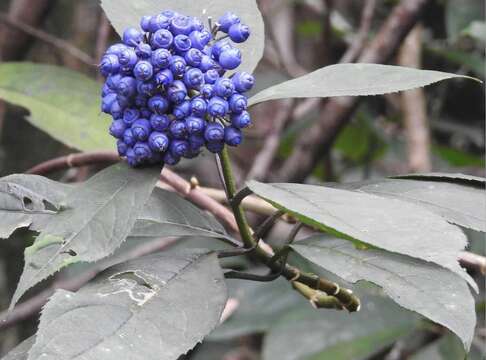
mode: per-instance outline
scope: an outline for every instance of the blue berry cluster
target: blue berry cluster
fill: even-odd
[[[234,13],[226,13],[208,30],[199,19],[168,10],[154,16],[143,16],[140,25],[142,30],[127,28],[123,35],[123,42],[110,46],[101,60],[100,71],[106,79],[102,92],[102,111],[111,115],[113,119],[109,132],[117,139],[117,146],[120,156],[124,156],[131,166],[162,164],[175,165],[182,157],[189,158],[196,157],[204,146],[211,152],[218,153],[227,145],[238,146],[242,141],[242,129],[250,125],[251,119],[247,109],[247,97],[243,94],[253,87],[254,77],[246,72],[237,72],[225,78],[226,71],[236,69],[241,63],[241,51],[232,44],[246,42],[251,31]]]

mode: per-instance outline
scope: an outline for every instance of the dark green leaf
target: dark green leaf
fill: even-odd
[[[117,32],[121,37],[126,27],[138,27],[142,16],[149,15],[155,15],[165,10],[170,9],[188,15],[200,17],[205,23],[208,17],[212,17],[214,24],[225,12],[230,11],[237,14],[245,24],[249,26],[251,30],[251,37],[243,44],[238,44],[238,48],[242,51],[242,56],[243,62],[237,71],[242,71],[253,72],[263,55],[264,43],[264,25],[262,16],[255,0],[250,0],[231,2],[224,0],[199,1],[187,0],[166,0],[162,1],[146,0],[101,0],[101,4],[104,10]]]
[[[466,348],[470,347],[476,322],[476,317],[473,298],[464,280],[448,270],[434,264],[409,257],[378,250],[358,250],[349,242],[337,239],[333,240],[320,236],[315,236],[293,245],[294,249],[307,259],[346,280],[353,283],[363,280],[372,282],[381,287],[396,302],[407,309],[412,310],[436,322],[449,328],[461,338]]]
[[[462,184],[456,182],[434,181],[427,181],[427,177],[422,180],[413,180],[409,178],[392,180],[388,179],[373,181],[362,183],[347,184],[343,185],[345,188],[391,198],[396,198],[421,205],[441,216],[449,222],[479,231],[486,232],[486,199],[483,189],[470,185],[470,181]]]
[[[125,164],[120,163],[112,166],[95,175],[85,183],[73,189],[66,197],[64,210],[48,221],[35,241],[33,245],[25,250],[25,263],[24,270],[12,301],[12,307],[29,288],[66,266],[75,262],[83,261],[92,262],[103,258],[111,254],[128,236],[136,220],[141,213],[158,179],[159,170],[153,169],[131,169]]]
[[[174,360],[191,349],[218,324],[227,296],[223,276],[216,255],[200,251],[166,255],[158,254],[121,264],[109,269],[92,282],[76,293],[61,290],[57,291],[43,310],[36,342],[29,355],[29,360],[42,359],[45,353],[50,360],[87,359]]]
[[[180,236],[190,236],[207,237],[224,238],[231,241],[231,237],[226,232],[220,223],[210,216],[206,214],[176,193],[160,189],[156,189],[145,206],[129,236],[140,237],[157,237]]]
[[[461,230],[427,209],[409,202],[396,199],[389,199],[370,194],[319,186],[295,184],[264,184],[253,181],[247,184],[254,193],[268,201],[278,208],[290,213],[303,222],[319,229],[349,240],[354,240],[393,252],[406,255],[438,264],[455,272],[468,281],[470,285],[477,289],[475,282],[460,266],[457,260],[460,251],[464,249],[467,244],[467,239]]]
[[[3,360],[27,360],[28,358],[28,354],[35,342],[35,337],[33,336],[26,340],[21,343],[7,354],[6,356],[1,359]]]
[[[99,96],[101,86],[94,81],[80,74],[61,67],[29,63],[4,63],[0,65],[0,98],[17,105],[27,108],[31,114],[27,119],[35,126],[41,129],[59,141],[71,147],[85,151],[105,149],[113,149],[115,141],[108,133],[108,129],[110,121],[109,117],[101,113]]]
[[[377,352],[400,336],[410,331],[415,322],[415,317],[411,314],[402,310],[391,302],[379,297],[362,297],[363,303],[361,311],[350,315],[344,312],[315,310],[309,306],[292,311],[278,321],[275,326],[271,328],[264,341],[263,360],[300,360],[307,359],[346,360],[365,357]]]
[[[249,99],[249,104],[251,105],[270,100],[285,98],[301,98],[378,95],[408,90],[429,85],[443,80],[455,78],[468,78],[463,76],[448,73],[395,66],[376,64],[366,64],[339,64],[328,66],[303,76],[266,89]]]
[[[8,238],[17,228],[30,227],[35,230],[39,230],[61,207],[66,194],[71,188],[71,186],[59,183],[40,176],[15,174],[0,179],[0,238]]]

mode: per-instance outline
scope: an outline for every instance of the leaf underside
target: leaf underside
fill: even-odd
[[[403,307],[416,312],[448,328],[458,335],[463,342],[465,348],[469,349],[473,338],[476,321],[475,304],[467,285],[465,281],[452,272],[435,264],[406,256],[391,253],[381,250],[358,250],[348,241],[337,239],[331,239],[318,235],[296,243],[292,247],[303,257],[340,277],[346,281],[353,283],[363,280],[370,281],[383,288],[386,294]]]
[[[11,303],[11,308],[29,288],[68,265],[80,261],[92,262],[103,258],[113,253],[128,236],[136,220],[141,213],[158,179],[159,170],[153,169],[131,169],[125,164],[121,163],[112,166],[100,172],[83,184],[75,188],[66,196],[64,209],[58,213],[47,222],[32,246],[25,250],[25,264],[24,269]]]
[[[443,218],[424,208],[415,204],[396,199],[383,198],[375,195],[340,189],[319,186],[295,184],[265,184],[252,181],[246,184],[255,194],[271,203],[276,207],[290,213],[299,220],[320,230],[348,240],[357,241],[392,252],[409,256],[437,264],[454,272],[463,278],[477,291],[477,285],[474,281],[458,263],[459,252],[463,250],[467,244],[467,239],[463,232],[455,226],[446,222]]]
[[[30,360],[38,359],[61,360],[75,359],[80,360],[109,359],[156,360],[174,360],[191,349],[218,324],[227,298],[226,289],[222,272],[215,254],[199,250],[166,256],[162,254],[153,255],[115,266],[102,273],[99,277],[76,293],[60,290],[55,293],[42,312],[39,329],[35,344],[28,355]]]
[[[287,98],[304,98],[350,96],[362,96],[379,95],[412,89],[429,85],[443,80],[455,78],[468,78],[466,77],[449,73],[387,65],[358,63],[360,64],[336,64],[325,67],[295,79],[284,82],[261,91],[249,99],[249,106],[266,101]]]

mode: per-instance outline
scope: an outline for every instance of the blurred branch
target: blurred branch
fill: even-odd
[[[339,62],[343,63],[347,63],[354,62],[358,58],[366,44],[367,39],[370,31],[376,6],[376,0],[366,0],[363,9],[361,17],[360,26],[358,32],[352,42],[350,46],[347,50]]]
[[[41,30],[39,30],[29,25],[11,17],[4,13],[0,13],[0,21],[19,30],[36,38],[52,46],[65,52],[79,60],[85,64],[90,66],[94,66],[95,60],[90,56],[79,49],[71,45],[70,43],[49,34]]]
[[[282,133],[291,115],[291,111],[294,101],[290,99],[282,100],[277,102],[276,113],[272,120],[270,132],[265,135],[265,141],[262,148],[253,161],[253,165],[248,174],[247,179],[263,180],[269,172],[280,145]]]
[[[12,21],[21,23],[33,28],[39,25],[54,2],[51,0],[38,0],[34,1],[30,0],[11,0],[8,11],[8,18]],[[0,57],[5,61],[19,58],[22,54],[31,35],[15,27],[9,27],[5,25],[0,26]]]
[[[347,50],[340,60],[340,63],[350,63],[355,61],[361,54],[365,45],[370,32],[374,14],[376,7],[376,0],[366,0],[361,16],[360,25],[358,32]],[[301,102],[294,110],[292,116],[293,119],[301,119],[321,104],[321,99],[317,98],[310,98]]]
[[[426,172],[431,171],[430,132],[427,120],[425,93],[423,89],[415,89],[404,92],[401,97],[403,116],[407,145],[408,163],[409,171],[414,172]],[[398,59],[399,65],[407,67],[417,68],[421,68],[422,44],[422,28],[418,24],[410,33],[405,40],[400,51]]]
[[[328,152],[340,130],[350,121],[351,117],[359,102],[357,98],[342,97],[329,100],[320,112],[321,116],[317,122],[303,133],[297,141],[293,153],[280,169],[276,176],[272,176],[275,181],[282,181],[301,182],[312,172],[315,166],[326,152]],[[392,12],[374,39],[364,51],[358,60],[367,63],[385,63],[396,53],[402,41],[417,22],[423,9],[430,0],[401,0]]]

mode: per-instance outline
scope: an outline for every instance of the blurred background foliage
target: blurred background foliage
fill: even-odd
[[[402,173],[435,171],[463,173],[484,176],[485,124],[484,87],[469,81],[449,81],[422,90],[365,99],[333,139],[332,146],[323,150],[311,174],[304,175],[308,182],[345,182],[370,179]],[[365,319],[353,323],[325,312],[316,317],[306,312],[307,303],[287,290],[286,283],[277,281],[264,291],[258,291],[263,285],[232,282],[232,293],[240,305],[235,315],[190,356],[194,359],[365,359],[400,359],[413,354],[413,359],[462,359],[461,346],[455,338],[409,316],[401,323],[399,315],[389,315],[382,325],[387,331],[368,334],[369,325]],[[365,49],[400,2],[395,0],[260,0],[259,4],[266,22],[266,48],[264,57],[256,71],[258,90],[279,82],[340,61],[349,54],[349,48],[355,44]],[[117,37],[101,10],[98,0],[1,0],[0,5],[0,60],[37,62],[60,65],[97,79],[96,65],[108,44],[117,41]],[[429,0],[416,24],[389,63],[457,73],[485,79],[484,55],[486,40],[484,0]],[[253,111],[255,126],[247,131],[247,141],[235,155],[239,178],[275,179],[274,174],[292,154],[296,144],[320,117],[327,100],[280,100],[257,105]],[[72,151],[28,123],[24,109],[0,102],[0,171],[2,176],[23,171],[40,162]],[[0,243],[0,309],[6,309],[22,267],[22,250],[30,240],[26,233],[18,232],[11,240]],[[188,177],[195,175],[204,186],[218,186],[219,179],[211,156],[207,155],[195,161],[184,161],[176,170]],[[33,332],[38,318],[34,317],[0,332],[0,355]],[[56,176],[66,181],[81,181],[96,169],[79,168]],[[484,237],[469,231],[472,251],[484,254]],[[380,298],[376,305],[394,314],[404,313]],[[486,331],[481,315],[476,342],[485,344]],[[277,240],[288,228],[277,228],[271,234]],[[481,358],[477,344],[473,346],[471,358]],[[305,329],[293,328],[297,318],[306,323]],[[376,296],[377,289],[365,289],[366,296]],[[479,302],[478,311],[484,313],[484,303]],[[394,343],[397,338],[404,351]],[[300,346],[308,351],[297,353]],[[74,57],[71,46],[78,51]],[[300,345],[292,342],[296,337]]]

